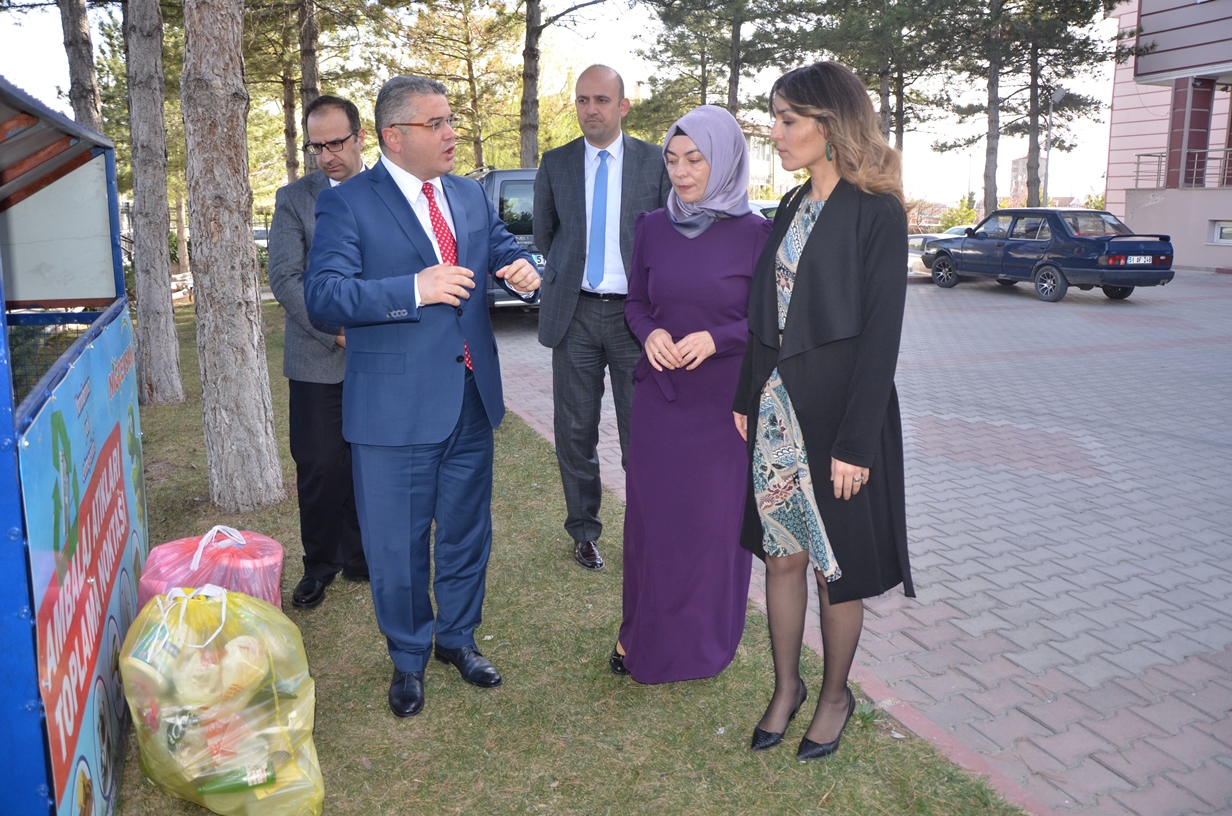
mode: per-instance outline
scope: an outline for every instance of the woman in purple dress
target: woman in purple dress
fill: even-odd
[[[747,335],[747,308],[752,271],[770,232],[770,222],[750,211],[747,195],[749,164],[743,135],[735,119],[723,108],[703,105],[687,114],[668,130],[663,149],[672,188],[665,208],[641,216],[637,221],[626,311],[627,322],[644,347],[635,378],[627,468],[627,502],[624,535],[623,623],[610,662],[613,671],[645,683],[660,683],[716,676],[731,662],[744,629],[751,558],[738,542],[749,473],[745,445],[733,425],[730,412]]]

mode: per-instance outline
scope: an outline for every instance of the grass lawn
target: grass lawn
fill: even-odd
[[[793,756],[811,712],[811,702],[780,747],[755,755],[746,746],[772,690],[772,665],[764,617],[751,612],[743,641],[731,667],[715,679],[649,687],[611,674],[606,663],[620,619],[622,565],[618,542],[623,504],[609,494],[604,507],[608,569],[593,575],[575,567],[563,528],[564,504],[552,448],[512,413],[496,435],[495,532],[484,619],[476,640],[506,678],[501,689],[483,690],[465,684],[452,667],[433,661],[426,674],[426,707],[418,717],[402,721],[391,714],[385,701],[392,667],[375,621],[368,585],[336,581],[317,610],[293,610],[289,596],[302,571],[293,465],[286,447],[286,382],[281,375],[282,314],[272,303],[266,310],[266,341],[288,499],[278,506],[235,517],[209,505],[191,308],[178,311],[187,404],[142,409],[151,542],[204,533],[215,522],[266,533],[285,544],[284,608],[302,631],[318,693],[315,738],[326,786],[325,814],[547,813],[561,814],[1020,814],[981,780],[970,776],[865,704],[845,733],[841,750],[829,760],[802,765]],[[124,816],[173,816],[207,811],[167,796],[142,777],[131,733],[118,806]],[[820,658],[808,653],[804,671],[814,701],[820,681]]]

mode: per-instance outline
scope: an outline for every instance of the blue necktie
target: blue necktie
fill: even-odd
[[[607,160],[610,156],[609,151],[601,150],[598,154],[600,162],[594,179],[587,267],[587,282],[591,289],[597,289],[603,281],[605,261],[604,255],[605,245],[608,171]]]

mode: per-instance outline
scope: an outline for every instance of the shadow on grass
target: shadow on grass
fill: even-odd
[[[415,719],[399,720],[389,712],[386,697],[392,666],[374,618],[369,585],[336,581],[319,609],[293,610],[289,595],[300,575],[301,548],[291,460],[286,445],[286,382],[281,376],[281,311],[274,305],[266,310],[266,341],[288,499],[280,505],[236,517],[209,506],[190,312],[179,314],[188,403],[142,410],[152,542],[201,533],[216,522],[264,532],[285,544],[284,608],[302,631],[317,689],[316,744],[326,784],[325,814],[717,814],[1021,814],[996,796],[988,785],[956,768],[918,738],[894,739],[888,722],[866,715],[852,720],[839,753],[825,762],[800,765],[793,753],[808,716],[791,728],[784,745],[763,754],[749,752],[746,745],[771,691],[772,666],[764,619],[753,612],[732,667],[715,679],[646,687],[610,674],[606,661],[620,621],[622,563],[618,546],[607,545],[608,569],[590,574],[573,565],[571,543],[561,527],[565,507],[551,447],[512,413],[497,433],[493,548],[479,645],[505,676],[503,687],[485,691],[465,684],[453,668],[433,661],[426,672],[426,708]],[[206,813],[196,806],[168,797],[141,776],[131,734],[117,812],[129,816],[171,816]],[[618,542],[624,505],[608,494],[603,512],[609,542]],[[815,689],[820,680],[820,661],[808,653],[804,673]]]

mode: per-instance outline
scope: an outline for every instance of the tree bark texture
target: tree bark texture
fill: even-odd
[[[167,192],[167,160],[164,109],[164,73],[162,55],[163,20],[158,0],[126,0],[123,9],[123,26],[125,42],[133,192],[134,275],[136,292],[138,393],[141,405],[184,402],[178,340],[172,304],[170,255],[167,238],[170,229]]]
[[[990,16],[992,20],[990,25],[987,92],[987,117],[988,121],[984,175],[984,217],[993,212],[997,207],[997,194],[996,181],[998,158],[1000,125],[999,118],[1000,95],[999,88],[1001,65],[1001,34],[1000,15],[1002,4],[1001,0],[990,0]]]
[[[176,207],[177,259],[178,274],[191,274],[191,268],[189,255],[188,238],[184,200],[182,196],[177,194]]]
[[[300,110],[305,111],[310,103],[321,95],[319,70],[319,30],[315,0],[300,0],[298,7],[300,70],[301,81],[300,98]],[[306,151],[303,155],[303,174],[308,175],[317,169],[316,157]]]
[[[1028,124],[1027,189],[1026,206],[1032,207],[1041,206],[1040,195],[1041,191],[1039,130],[1040,116],[1040,62],[1039,47],[1032,42],[1029,54],[1029,101]],[[1042,205],[1047,206],[1045,201]]]
[[[184,117],[190,216],[193,227],[194,267],[198,352],[201,377],[203,421],[211,500],[226,511],[243,512],[284,500],[285,494],[275,434],[260,304],[256,251],[251,229],[252,193],[248,180],[246,121],[249,99],[244,82],[242,46],[243,0],[184,0],[185,43],[181,98]]]
[[[891,130],[891,107],[890,103],[891,89],[890,75],[893,68],[886,63],[878,73],[879,83],[878,93],[880,106],[879,118],[882,136],[888,144]]]
[[[520,167],[525,168],[536,168],[539,162],[538,138],[539,130],[539,78],[540,44],[544,27],[542,23],[542,8],[540,0],[525,0],[525,37],[523,54],[522,95],[520,109]]]
[[[298,141],[298,132],[296,110],[296,104],[297,98],[295,77],[289,74],[284,74],[282,78],[282,88],[283,94],[282,105],[284,116],[284,138],[285,160],[288,184],[295,181],[299,178],[299,156],[301,152]]]
[[[894,118],[895,147],[901,151],[903,146],[905,131],[905,82],[904,73],[901,67],[896,70],[894,85],[895,107]]]
[[[737,115],[739,110],[738,93],[742,58],[741,45],[741,39],[743,19],[737,14],[731,22],[730,51],[728,78],[727,108],[733,117]]]
[[[476,169],[485,167],[485,161],[483,141],[483,120],[481,116],[481,103],[477,77],[475,71],[475,57],[473,44],[470,40],[470,30],[468,26],[466,37],[466,60],[468,100],[472,113],[472,135],[471,139],[475,165]]]
[[[103,129],[100,95],[94,61],[89,23],[86,8],[86,0],[56,0],[60,10],[65,49],[69,65],[70,85],[69,96],[75,119],[79,124],[101,134]]]

